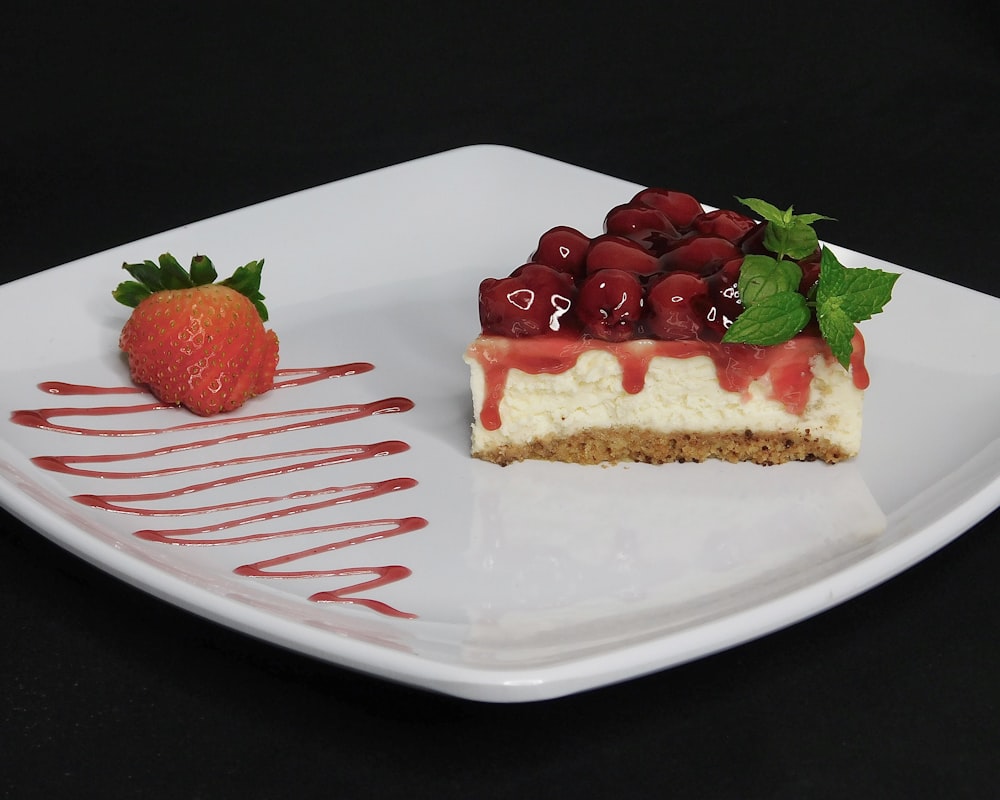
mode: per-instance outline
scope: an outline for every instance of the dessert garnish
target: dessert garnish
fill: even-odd
[[[900,275],[876,269],[844,267],[827,245],[822,247],[815,275],[806,274],[798,260],[813,257],[820,245],[811,223],[832,219],[821,214],[795,214],[791,206],[784,210],[757,198],[736,198],[766,220],[762,244],[773,255],[749,253],[744,257],[738,282],[739,300],[744,309],[723,336],[722,342],[766,346],[784,343],[802,331],[815,315],[821,333],[836,358],[845,368],[849,367],[856,324],[880,313],[891,298],[892,288]]]
[[[218,273],[209,257],[195,254],[187,271],[170,253],[163,253],[156,262],[126,263],[122,267],[135,279],[122,282],[111,294],[118,302],[135,309],[121,331],[118,347],[127,354],[132,381],[147,387],[160,402],[183,406],[202,417],[238,408],[249,399],[271,390],[278,359],[278,340],[275,333],[263,327],[269,317],[260,290],[262,259],[237,268],[231,277],[216,283]]]

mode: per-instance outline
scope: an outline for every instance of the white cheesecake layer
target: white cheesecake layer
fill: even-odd
[[[472,453],[476,454],[511,445],[521,445],[551,437],[565,437],[596,429],[630,427],[669,434],[678,433],[807,432],[813,438],[823,438],[853,456],[859,451],[861,440],[863,393],[855,384],[850,371],[818,354],[808,361],[813,376],[803,414],[791,413],[782,402],[771,398],[771,380],[767,374],[753,381],[745,392],[732,392],[720,386],[715,364],[708,356],[651,358],[643,389],[634,395],[623,390],[621,362],[607,350],[594,349],[581,353],[574,366],[560,373],[530,374],[517,369],[509,370],[499,406],[501,426],[493,431],[483,427],[480,417],[487,391],[486,374],[478,359],[468,353],[465,359],[470,368],[474,416],[472,428]]]

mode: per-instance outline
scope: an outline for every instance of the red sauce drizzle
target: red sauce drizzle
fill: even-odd
[[[638,342],[613,343],[590,339],[549,336],[515,339],[500,337],[481,337],[469,347],[469,354],[478,360],[484,371],[486,389],[479,420],[487,430],[496,430],[501,427],[500,408],[508,373],[513,368],[529,374],[557,374],[571,369],[583,352],[597,349],[611,353],[621,365],[623,390],[634,395],[643,389],[650,362],[655,357],[688,358],[705,355],[713,361],[720,386],[726,391],[744,393],[753,381],[769,373],[771,381],[771,398],[781,402],[790,413],[802,414],[808,402],[812,375],[810,360],[817,355],[833,360],[829,347],[820,336],[801,335],[785,343],[770,347],[708,342],[700,340],[645,340]],[[853,383],[860,389],[868,388],[869,378],[864,362],[865,347],[862,335],[856,329],[851,360]]]
[[[375,519],[260,532],[255,527],[305,512],[354,503],[414,487],[417,481],[406,477],[293,492],[279,496],[249,497],[230,502],[161,509],[147,504],[255,480],[401,453],[409,449],[407,443],[394,440],[365,444],[342,444],[270,453],[262,452],[236,458],[207,460],[181,466],[155,467],[129,471],[112,471],[85,466],[153,458],[179,452],[194,451],[298,430],[318,428],[385,414],[405,412],[413,408],[413,402],[400,396],[368,403],[305,408],[248,415],[230,414],[171,425],[140,428],[94,428],[54,422],[64,417],[111,418],[140,413],[165,412],[175,407],[153,402],[122,406],[66,407],[15,410],[11,415],[12,423],[69,434],[98,437],[153,436],[250,422],[251,427],[226,435],[133,452],[37,456],[31,460],[40,468],[86,478],[134,480],[269,461],[282,462],[271,467],[212,479],[165,491],[74,495],[72,499],[91,508],[146,517],[187,516],[254,506],[273,506],[291,501],[296,504],[222,523],[167,530],[139,530],[133,535],[145,541],[176,545],[238,545],[249,542],[327,532],[338,533],[368,528],[373,531],[235,568],[236,574],[258,578],[374,577],[336,589],[314,593],[310,601],[356,604],[385,615],[410,619],[416,616],[379,601],[357,596],[358,592],[366,592],[407,578],[412,570],[398,564],[335,569],[283,571],[276,567],[319,554],[419,530],[428,524],[424,518]],[[358,363],[306,369],[280,369],[276,374],[274,389],[294,388],[322,380],[357,375],[374,369],[370,363]],[[134,386],[104,387],[53,381],[39,384],[40,391],[59,396],[99,396],[115,394],[144,394],[144,390]],[[248,525],[258,532],[235,535],[215,535],[234,528],[246,530]],[[296,421],[271,425],[267,423],[288,418]]]
[[[387,615],[415,619],[415,614],[400,611],[380,601],[348,596],[348,592],[376,588],[407,578],[412,572],[406,566],[394,565],[318,570],[279,570],[273,569],[295,561],[356,545],[388,538],[418,530],[426,526],[428,522],[419,516],[394,519],[382,519],[304,528],[272,534],[259,534],[208,540],[182,541],[180,537],[202,533],[201,529],[174,530],[168,535],[155,531],[139,531],[135,535],[149,540],[179,544],[194,544],[207,545],[240,543],[284,536],[294,536],[327,531],[348,531],[366,527],[379,528],[379,530],[238,567],[234,572],[243,576],[265,578],[296,578],[339,577],[361,575],[376,575],[373,579],[342,588],[314,593],[309,599],[315,602],[355,603]],[[379,491],[391,491],[395,489],[382,486]]]
[[[76,501],[89,506],[117,512],[139,514],[146,516],[176,516],[256,505],[287,499],[292,496],[251,498],[225,504],[184,509],[157,510],[153,509],[138,510],[121,504],[153,501],[185,496],[246,481],[270,477],[403,452],[409,448],[404,442],[391,441],[368,445],[353,445],[265,454],[227,461],[206,462],[168,469],[126,473],[115,473],[84,470],[72,470],[74,474],[108,478],[140,478],[166,475],[264,460],[279,459],[306,454],[329,453],[329,457],[206,481],[171,490],[145,493],[110,494],[83,494],[72,496]],[[333,487],[323,490],[312,490],[311,494],[339,490],[344,487]],[[311,493],[299,492],[294,496],[303,497]],[[49,469],[48,463],[42,462],[40,466]]]

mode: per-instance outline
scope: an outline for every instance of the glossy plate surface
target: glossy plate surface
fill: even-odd
[[[836,247],[842,262],[903,272],[888,312],[864,324],[872,382],[867,398],[862,456],[845,465],[796,464],[772,468],[724,464],[594,467],[538,463],[499,468],[468,457],[469,393],[463,350],[478,329],[475,295],[481,278],[504,274],[527,258],[540,232],[559,223],[597,234],[605,213],[640,187],[508,147],[478,146],[451,151],[295,194],[154,236],[0,287],[3,336],[26,343],[0,368],[0,498],[6,508],[67,549],[137,587],[227,626],[336,664],[435,691],[484,701],[515,702],[557,697],[650,673],[757,637],[831,607],[898,573],[950,541],[997,507],[1000,496],[1000,300]],[[252,402],[222,424],[172,409],[135,410],[150,400],[143,394],[76,389],[127,387],[127,370],[115,346],[128,311],[109,298],[123,262],[153,258],[167,250],[186,263],[194,253],[209,253],[221,271],[264,256],[264,291],[281,344],[282,387]],[[962,330],[970,317],[981,329],[956,349],[942,331]]]

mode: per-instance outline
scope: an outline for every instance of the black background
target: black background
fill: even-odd
[[[992,3],[919,0],[822,6],[717,2],[566,9],[508,3],[485,12],[470,4],[136,4],[20,4],[5,12],[0,51],[0,260],[6,281],[219,212],[453,147],[481,143],[512,145],[630,180],[687,190],[713,206],[747,194],[838,217],[832,241],[995,295],[1000,294],[997,181],[1000,171],[1000,26]],[[11,797],[533,797],[838,797],[991,796],[1000,780],[1000,603],[993,576],[1000,566],[1000,519],[996,512],[954,543],[899,577],[823,615],[756,642],[660,674],[558,701],[499,707],[440,697],[355,675],[242,637],[149,598],[69,556],[4,513],[0,519],[0,787]],[[959,348],[977,329],[973,319],[965,330],[941,330]]]

